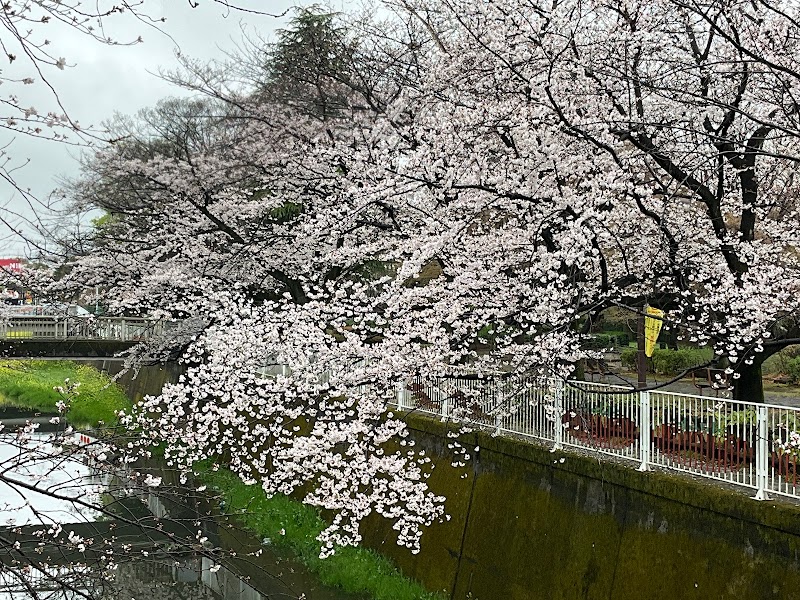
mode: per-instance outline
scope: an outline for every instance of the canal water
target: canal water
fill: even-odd
[[[5,527],[46,523],[73,523],[96,519],[99,513],[65,500],[60,500],[55,497],[98,499],[102,488],[102,483],[97,475],[86,465],[74,460],[62,460],[52,444],[48,443],[49,434],[36,434],[27,441],[20,441],[15,434],[0,436],[0,465],[5,479],[15,480],[43,490],[41,494],[32,489],[22,489],[0,480],[0,527]]]
[[[309,600],[352,600],[354,596],[324,587],[303,565],[240,533],[232,538],[225,534],[229,525],[208,523],[208,538],[227,546],[225,564],[218,564],[214,559],[182,550],[173,551],[149,534],[127,535],[135,551],[120,559],[108,578],[99,577],[102,561],[86,561],[88,566],[76,565],[75,554],[66,565],[51,557],[49,566],[25,570],[9,566],[21,551],[36,560],[38,539],[29,534],[36,529],[61,527],[66,535],[86,527],[122,538],[122,526],[118,528],[98,511],[76,505],[70,498],[95,503],[112,498],[119,483],[113,477],[77,460],[65,460],[49,442],[50,436],[40,433],[22,444],[14,434],[0,435],[0,471],[2,478],[21,482],[24,487],[10,485],[0,479],[0,538],[27,539],[18,550],[8,544],[0,544],[0,600],[20,600],[34,597],[32,589],[42,598],[78,599],[86,592],[99,599],[154,600],[257,600],[303,598]],[[160,498],[151,494],[144,500],[152,513],[164,513]],[[68,582],[76,591],[71,593],[58,589],[56,582]]]

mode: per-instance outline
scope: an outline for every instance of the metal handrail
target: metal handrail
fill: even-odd
[[[656,390],[634,391],[600,383],[560,381],[546,378],[520,377],[513,382],[514,394],[490,382],[478,392],[473,379],[450,377],[445,381],[436,377],[428,379],[416,378],[398,387],[396,401],[398,408],[437,415],[443,419],[459,418],[473,421],[476,426],[490,427],[497,433],[524,437],[552,445],[555,449],[570,447],[630,461],[644,471],[654,468],[690,473],[741,487],[755,493],[755,499],[767,499],[772,493],[800,499],[800,408]]]
[[[156,319],[123,317],[84,317],[61,315],[54,316],[17,316],[0,319],[0,339],[13,340],[29,339],[34,340],[109,340],[127,342],[139,342],[161,335],[172,326],[175,322]]]

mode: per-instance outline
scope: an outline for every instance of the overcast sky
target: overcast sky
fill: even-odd
[[[127,47],[105,45],[60,25],[48,25],[54,56],[66,58],[69,67],[61,71],[54,68],[44,71],[71,117],[85,127],[102,123],[116,112],[130,114],[156,103],[159,99],[185,93],[158,78],[157,70],[177,67],[175,52],[179,47],[181,54],[204,60],[224,58],[224,51],[233,49],[242,36],[242,27],[270,39],[275,29],[286,25],[291,13],[282,18],[234,11],[210,0],[199,0],[197,8],[191,8],[188,0],[145,0],[143,10],[155,18],[166,17],[162,34],[127,15],[116,15],[107,22],[109,34],[119,41],[134,40],[141,35],[143,43]],[[14,172],[16,181],[42,198],[57,187],[58,176],[74,176],[77,172],[77,158],[81,149],[48,141],[27,138],[1,129],[0,140],[4,146],[14,139],[8,151],[15,166],[30,158],[30,164]],[[298,4],[312,4],[306,0],[239,0],[239,6],[279,14]],[[42,87],[25,85],[23,102],[36,106],[40,113],[53,107],[53,101],[44,94]],[[23,205],[10,186],[3,182],[0,186],[0,204],[18,209]],[[20,251],[7,241],[0,249],[0,256],[16,255]],[[4,68],[3,75],[7,77],[12,68],[25,68],[18,60],[13,66]],[[345,0],[337,0],[333,3],[340,11],[350,4]]]

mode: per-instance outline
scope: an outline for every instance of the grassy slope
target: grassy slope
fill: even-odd
[[[316,510],[295,500],[279,495],[267,498],[259,486],[247,486],[233,473],[223,470],[213,472],[205,468],[199,468],[199,477],[221,494],[227,510],[232,513],[239,513],[238,518],[243,526],[260,539],[268,538],[274,546],[290,550],[312,571],[317,573],[324,585],[337,587],[355,594],[366,594],[375,600],[439,600],[440,596],[430,593],[415,582],[403,576],[389,560],[372,551],[358,547],[339,548],[334,556],[324,559],[319,559],[320,543],[315,539],[325,525]]]
[[[115,423],[117,411],[130,408],[130,402],[121,388],[109,378],[92,367],[67,361],[52,361],[32,360],[28,361],[12,360],[0,362],[0,406],[4,406],[31,410],[44,413],[56,413],[56,403],[63,397],[53,388],[64,385],[66,379],[79,382],[78,393],[73,401],[67,416],[69,423],[78,426],[95,426],[101,421],[108,424]]]

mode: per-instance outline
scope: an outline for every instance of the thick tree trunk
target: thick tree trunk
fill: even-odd
[[[734,388],[733,396],[735,400],[754,402],[764,402],[764,394],[761,365],[765,357],[758,355],[752,365],[742,365],[735,371],[739,374],[739,378],[732,381]]]

